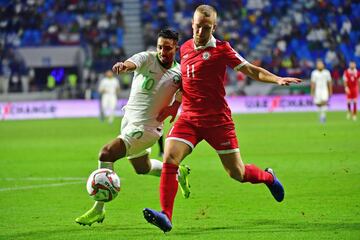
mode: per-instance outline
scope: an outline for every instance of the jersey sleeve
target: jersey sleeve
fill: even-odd
[[[327,71],[327,82],[331,82],[332,80],[332,79],[330,71]]]
[[[315,72],[313,71],[312,70],[311,75],[310,81],[314,83],[315,83]]]
[[[99,85],[98,86],[98,90],[99,92],[103,91],[104,87],[104,81],[105,80],[101,79]]]
[[[342,78],[343,76],[343,81],[346,82],[348,81],[347,75],[347,71],[344,71],[343,75]]]
[[[149,52],[142,52],[135,54],[131,57],[128,59],[126,60],[129,61],[135,64],[136,65],[136,69],[142,68],[141,67],[147,60],[149,56]]]
[[[243,57],[232,48],[228,42],[226,42],[225,46],[225,50],[224,52],[226,56],[226,64],[230,67],[237,71],[243,66],[248,63]]]

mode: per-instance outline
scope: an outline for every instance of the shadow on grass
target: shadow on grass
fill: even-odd
[[[225,224],[212,227],[199,225],[195,227],[194,226],[184,227],[174,227],[173,231],[165,235],[157,228],[147,224],[127,225],[95,225],[91,227],[85,226],[80,226],[72,225],[55,227],[51,225],[51,229],[46,229],[28,230],[24,229],[16,233],[0,234],[0,239],[117,239],[120,235],[122,239],[156,239],[160,237],[169,236],[179,237],[190,236],[208,237],[223,236],[226,240],[226,234],[236,234],[240,235],[244,234],[273,233],[285,233],[308,232],[339,232],[360,231],[360,223],[337,223],[293,222],[277,220],[254,220],[252,221],[246,221],[242,222],[237,225],[228,225]]]
[[[37,239],[114,239],[121,234],[123,234],[119,236],[124,236],[126,237],[121,239],[127,239],[126,236],[133,237],[137,236],[141,238],[144,234],[144,232],[148,233],[150,229],[144,224],[143,227],[134,226],[104,225],[100,225],[98,224],[90,227],[88,226],[82,226],[74,224],[75,225],[62,226],[56,227],[52,226],[47,229],[25,230],[27,229],[15,230],[12,234],[9,230],[7,234],[0,234],[0,240],[17,239],[32,239],[30,240]]]

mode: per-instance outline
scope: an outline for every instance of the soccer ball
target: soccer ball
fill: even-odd
[[[116,173],[110,169],[100,168],[91,173],[87,181],[87,190],[91,198],[93,198],[95,201],[99,201],[108,202],[116,198],[120,190],[120,179]]]

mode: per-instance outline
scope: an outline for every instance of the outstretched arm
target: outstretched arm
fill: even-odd
[[[114,73],[118,74],[122,73],[131,72],[135,70],[136,69],[136,65],[133,62],[129,61],[124,61],[126,62],[117,62],[117,63],[113,65],[112,70]]]
[[[247,63],[239,69],[237,70],[242,72],[246,75],[258,81],[270,83],[274,83],[280,85],[288,85],[292,83],[299,83],[303,80],[297,78],[287,77],[280,77],[270,72],[263,68],[254,65],[250,63]]]

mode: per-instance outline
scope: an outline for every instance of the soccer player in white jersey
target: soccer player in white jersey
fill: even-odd
[[[313,102],[318,106],[320,118],[320,122],[324,123],[326,120],[326,115],[327,107],[329,99],[332,94],[332,79],[330,73],[325,67],[323,61],[319,58],[316,63],[316,69],[312,71],[311,76],[311,95],[313,98]]]
[[[175,60],[175,55],[178,48],[178,33],[168,29],[160,31],[158,35],[156,52],[142,52],[134,55],[124,62],[118,62],[112,68],[114,72],[118,74],[124,72],[134,72],[129,100],[124,109],[125,113],[121,125],[121,134],[116,138],[102,148],[99,157],[99,168],[103,168],[114,169],[114,162],[119,158],[127,157],[133,166],[137,174],[147,174],[156,176],[160,176],[163,165],[161,161],[149,158],[150,149],[157,141],[163,133],[163,122],[158,120],[163,114],[167,116],[172,115],[171,123],[173,121],[177,113],[181,101],[179,91],[181,83],[181,75],[180,66]],[[91,209],[81,216],[75,219],[76,222],[82,225],[90,225],[96,222],[103,222],[105,215],[104,202],[97,201]],[[180,166],[178,173],[178,181],[184,197],[188,199],[190,192],[188,178],[189,170],[188,166]]]
[[[120,87],[118,79],[114,77],[112,72],[113,71],[110,70],[106,71],[105,76],[100,82],[98,90],[101,95],[101,106],[102,110],[106,117],[108,117],[108,123],[112,123],[114,119],[116,105],[117,103],[117,96],[120,91]]]

